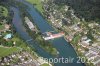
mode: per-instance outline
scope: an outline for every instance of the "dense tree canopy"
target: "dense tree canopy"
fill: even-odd
[[[60,3],[66,4],[70,6],[72,7],[70,8],[73,8],[75,10],[75,14],[76,13],[78,17],[83,17],[88,20],[95,20],[100,19],[100,0],[55,0],[53,1],[57,4],[62,4]]]

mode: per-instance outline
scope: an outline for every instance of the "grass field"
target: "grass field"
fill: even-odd
[[[21,41],[23,40],[17,37],[13,37],[12,40],[13,41],[17,42],[16,43],[16,46],[21,47],[19,48],[26,49],[27,51],[27,47],[25,42],[23,41]]]
[[[0,57],[8,56],[9,55],[15,52],[21,51],[20,50],[20,49],[16,47],[9,48],[1,47],[0,48]]]
[[[49,66],[49,65],[45,63],[45,64],[40,65],[42,66]]]
[[[77,35],[76,37],[75,35],[72,41],[73,44],[77,44],[80,38],[80,35]]]
[[[1,6],[0,7],[0,15],[4,15],[2,16],[7,17],[8,15],[8,11],[5,7]]]
[[[0,30],[4,29],[5,28],[4,25],[0,25]]]
[[[14,37],[10,40],[17,43],[15,45],[14,47],[6,47],[0,46],[0,58],[6,56],[11,55],[9,54],[15,53],[20,51],[25,50],[29,52],[31,51],[29,50],[31,50],[23,40],[18,37]]]
[[[43,10],[41,0],[26,0],[32,4],[35,4],[35,6],[40,13],[41,11],[41,13],[45,11]]]

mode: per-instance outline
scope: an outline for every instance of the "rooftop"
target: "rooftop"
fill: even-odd
[[[12,34],[8,34],[3,38],[6,39],[10,39],[12,36]]]

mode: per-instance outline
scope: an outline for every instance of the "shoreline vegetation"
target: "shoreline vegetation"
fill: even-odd
[[[46,41],[42,38],[41,34],[42,35],[40,31],[39,30],[39,29],[36,24],[34,24],[34,21],[30,16],[30,14],[28,14],[25,10],[27,9],[23,6],[24,5],[20,3],[20,6],[19,4],[18,6],[19,2],[18,3],[16,2],[17,7],[21,7],[18,9],[21,11],[21,15],[20,15],[22,19],[23,23],[24,27],[25,25],[26,30],[29,34],[31,36],[32,36],[33,39],[35,39],[35,41],[39,43],[40,47],[41,47],[50,54],[54,56],[57,56],[58,54],[58,53],[57,49],[54,48],[52,44],[48,41]],[[24,17],[27,16],[31,22],[35,25],[35,26],[37,30],[37,32],[35,32],[31,31],[27,25],[28,24],[25,24],[25,22]],[[39,11],[36,9],[38,12],[41,12]],[[38,14],[40,14],[43,15],[40,13]]]
[[[29,15],[26,16],[30,19],[29,20],[34,24],[32,25],[35,25],[36,31],[34,31],[30,30],[28,26],[25,22],[24,16],[25,17],[24,15],[23,17],[24,21],[23,22],[24,27],[25,25],[26,30],[29,34],[31,37],[32,35],[32,37],[35,41],[39,43],[40,47],[41,47],[50,54],[54,56],[57,56],[57,52],[58,52],[52,45],[49,41],[45,41],[42,37],[41,35],[42,35],[40,31],[39,32],[39,28],[32,22],[34,22],[34,19],[33,21]]]
[[[77,55],[77,56],[84,57],[82,54],[83,53],[78,52],[77,46],[74,45],[79,41],[77,40],[81,37],[79,35],[77,36],[73,39],[73,42],[70,42],[64,38],[74,49]],[[42,15],[40,10],[38,10],[38,7],[36,7],[36,9],[42,16],[44,19],[45,15],[44,16],[42,11],[42,13]],[[26,0],[32,4],[35,2],[32,3],[32,0]],[[51,26],[52,25],[49,21],[49,20],[45,18],[48,22]],[[60,31],[59,30],[52,26],[56,31]],[[85,63],[86,66],[89,66],[87,65],[89,64]],[[65,33],[67,33],[66,30]],[[41,4],[42,4],[42,3],[41,2]],[[42,6],[42,8],[43,8],[43,7]],[[44,10],[44,12],[45,12],[45,11]],[[91,66],[91,63],[90,64]]]
[[[43,13],[44,12],[41,1],[39,0],[25,0],[28,2],[34,5],[37,10],[41,13]]]
[[[33,34],[33,32],[29,30],[28,30],[29,28],[27,28],[28,27],[26,24],[23,23],[24,25],[27,28],[27,32],[29,32],[30,35],[34,37],[33,39],[35,38],[36,41],[39,41],[39,44],[43,42],[44,44],[39,45],[46,50],[47,49],[50,48],[51,46],[50,47],[47,47],[46,46],[44,47],[44,45],[47,45],[48,44],[48,45],[52,45],[49,42],[46,42],[43,39],[40,32],[38,31],[38,33],[35,33]],[[43,19],[45,16],[43,15],[44,10],[43,10],[42,3],[39,0],[35,0],[33,1],[33,0],[26,0],[35,6],[36,9],[39,12],[39,14],[41,14],[43,16]],[[25,14],[24,13],[25,12],[24,9],[25,9],[25,6],[22,6],[23,4],[20,3],[20,5],[17,6],[22,6],[20,9],[20,11],[23,12],[21,13],[21,17],[23,17],[22,15],[24,15],[25,18]],[[70,43],[76,52],[78,56],[81,56],[82,54],[77,51],[77,47],[76,46],[75,47],[73,43]],[[31,49],[29,49],[30,53],[36,50],[28,46],[26,46],[27,44],[26,44],[25,47],[31,48]],[[28,16],[30,20],[33,22],[35,21],[31,19],[31,17]],[[54,48],[55,51],[54,53],[56,53],[58,51]],[[52,53],[52,52],[48,52],[54,55],[57,55]],[[24,19],[22,19],[24,23]],[[35,26],[39,30],[37,26]],[[50,22],[47,22],[51,24]],[[50,49],[50,51],[53,51]],[[19,38],[21,40],[21,38]],[[74,40],[76,42],[76,40]],[[68,42],[68,41],[66,40]],[[19,3],[18,3],[19,4]],[[23,7],[24,7],[24,8]],[[23,8],[23,9],[22,8]],[[27,12],[26,13],[27,13]],[[49,21],[49,20],[48,21]],[[58,30],[57,30],[58,31]],[[18,36],[17,36],[18,37]],[[76,44],[76,43],[75,43]],[[47,50],[48,51],[48,50]]]
[[[33,57],[38,58],[38,56],[35,51],[35,49],[31,47],[25,42],[23,40],[18,34],[15,30],[15,29],[12,23],[13,14],[11,10],[10,9],[10,5],[9,7],[10,2],[8,2],[5,6],[5,2],[1,3],[3,2],[0,2],[0,8],[2,8],[3,10],[2,11],[0,10],[1,13],[3,11],[5,13],[1,14],[0,15],[2,18],[0,18],[0,22],[4,20],[5,20],[7,24],[11,24],[10,30],[12,31],[10,31],[13,35],[13,37],[7,41],[6,42],[7,46],[6,44],[6,46],[4,45],[3,45],[5,42],[5,40],[3,39],[3,35],[1,38],[0,36],[0,50],[1,54],[0,52],[0,58],[4,57],[9,56],[15,53],[19,53],[25,51],[30,53]],[[8,44],[7,43],[9,43],[12,45],[8,46],[7,47]],[[5,33],[7,34],[9,32],[6,32],[4,33],[5,36]],[[14,41],[15,45],[13,43]],[[2,42],[3,44],[1,45]],[[13,4],[12,3],[12,5],[13,5]],[[3,9],[3,8],[4,8],[5,9]],[[3,16],[5,17],[2,17]],[[2,33],[3,33],[3,32],[2,31]],[[2,41],[2,40],[3,40],[3,41]]]
[[[41,34],[40,32],[38,34],[35,34],[35,35],[38,35],[38,38],[35,40],[38,41],[41,47],[46,51],[52,55],[54,56],[57,56],[57,53],[58,53],[57,50],[54,47],[52,47],[52,45],[50,43],[43,40],[42,36],[40,36]],[[21,11],[21,15],[20,16],[22,17],[25,16],[25,13],[28,13],[25,11],[26,7],[25,6],[24,7],[22,3],[19,2],[17,2],[16,3],[14,1],[8,2],[8,4],[11,4],[12,5],[15,7],[21,7],[19,9]],[[11,24],[11,22],[10,23],[12,26],[11,27],[12,27],[12,30],[14,30],[14,32],[16,32],[12,24]],[[32,49],[34,49],[33,51],[35,51],[36,52],[36,50],[33,48]],[[28,45],[28,47],[30,47],[31,48],[31,46]],[[17,6],[14,6],[15,3]],[[29,16],[30,20],[32,20]],[[13,15],[13,13],[10,12]],[[24,19],[21,20],[24,21]],[[12,2],[13,4],[11,4]],[[10,7],[9,5],[8,6]],[[37,27],[37,28],[39,28]],[[21,40],[21,38],[20,39]],[[41,44],[41,43],[43,43]],[[11,18],[11,17],[10,17]],[[13,17],[12,17],[13,18]],[[11,20],[10,21],[11,21]],[[40,34],[40,35],[39,34]],[[17,35],[18,36],[18,35]],[[36,36],[35,36],[36,37]],[[38,40],[39,40],[39,41]],[[45,46],[44,45],[45,45]]]
[[[39,34],[34,34],[38,36],[38,37],[37,39],[35,35],[36,41],[40,40],[38,41],[41,41],[38,43],[42,43],[40,42],[43,41],[45,44],[45,42],[42,38],[42,37],[38,35],[40,34],[41,35],[40,31]],[[34,4],[34,3],[38,2],[36,1],[33,2],[33,0],[26,0],[29,2],[34,5]],[[38,7],[40,6],[36,6],[38,12],[40,12],[41,15],[42,12],[40,11],[42,11],[44,10],[40,10]],[[21,9],[23,13],[20,15],[22,16],[20,17],[24,17],[22,15],[23,14],[24,14],[25,17],[24,11],[25,13],[24,8],[22,10],[20,7],[20,11]],[[28,30],[28,31],[30,34],[31,35],[32,35],[31,31]],[[23,7],[25,6],[22,6],[21,2],[20,5],[18,5]],[[43,49],[48,49],[50,47],[46,48],[46,47]],[[33,20],[30,18],[29,16],[30,20]],[[55,51],[56,52],[57,52],[56,48]],[[36,5],[37,5],[39,4],[35,4],[35,6]],[[28,29],[30,28],[25,27]],[[26,26],[25,23],[24,26]],[[49,42],[48,44],[50,44]],[[43,45],[42,47],[44,47]],[[39,3],[40,3],[40,2],[39,1]],[[42,14],[42,16],[43,16],[43,15]],[[37,28],[38,28],[38,27],[37,26]],[[47,44],[48,43],[46,43],[46,44]],[[71,45],[72,45],[72,44],[71,43]],[[74,49],[75,49],[75,48],[74,47]],[[51,52],[51,54],[52,54],[52,53]],[[55,55],[55,54],[54,53],[54,55]],[[41,39],[42,39],[42,40],[41,40]]]
[[[82,55],[77,51],[75,47],[72,43],[73,42],[68,42],[69,41],[64,38],[69,44],[73,47],[78,56]],[[36,9],[39,13],[40,12],[40,14],[44,17],[42,18],[46,17],[42,14],[41,13],[42,12],[37,9],[39,7],[36,7]],[[32,0],[27,0],[28,2],[32,4],[36,2],[32,2]],[[52,25],[48,19],[46,19],[50,25]],[[59,30],[52,26],[56,31],[60,31]]]
[[[3,17],[7,17],[8,15],[8,11],[6,7],[0,5],[0,18]]]

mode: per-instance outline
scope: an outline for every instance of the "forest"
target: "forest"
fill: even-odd
[[[54,3],[60,5],[64,4],[65,6],[65,4],[68,5],[73,9],[74,9],[76,15],[80,18],[84,18],[88,21],[93,21],[91,20],[100,21],[100,0],[54,0]]]

